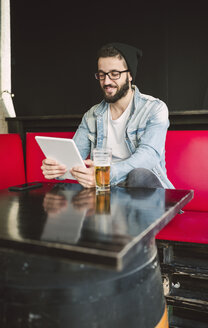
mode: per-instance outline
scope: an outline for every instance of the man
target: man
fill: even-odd
[[[167,177],[165,166],[165,145],[166,133],[169,125],[167,105],[160,100],[147,95],[141,94],[137,87],[133,84],[135,80],[138,62],[142,51],[132,46],[120,43],[111,43],[102,47],[98,53],[98,70],[95,76],[99,82],[104,98],[102,102],[94,106],[84,115],[81,123],[78,128],[74,137],[74,140],[84,160],[90,153],[92,159],[92,151],[94,147],[112,147],[111,185],[119,184],[123,186],[156,188],[154,187],[169,188],[173,188],[173,186]],[[85,160],[86,168],[78,167],[74,167],[70,172],[78,181],[83,186],[87,188],[95,187],[95,178],[93,161],[90,159]],[[49,179],[57,178],[66,173],[66,168],[53,160],[45,159],[41,168],[45,177]]]

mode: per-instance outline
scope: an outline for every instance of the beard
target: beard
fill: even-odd
[[[104,91],[105,87],[102,89],[103,93],[104,100],[108,103],[113,103],[117,102],[117,101],[125,96],[126,96],[127,93],[129,89],[129,80],[128,75],[125,82],[115,94],[114,96],[107,96]],[[114,86],[111,85],[107,85],[112,87]]]

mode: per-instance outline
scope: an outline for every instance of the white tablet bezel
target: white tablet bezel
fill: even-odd
[[[44,136],[35,136],[35,139],[40,147],[46,158],[55,159],[58,163],[63,164],[66,166],[68,171],[63,175],[59,178],[65,179],[69,179],[76,180],[70,173],[69,171],[72,167],[77,166],[81,166],[86,167],[78,149],[73,139],[63,138],[50,137]]]

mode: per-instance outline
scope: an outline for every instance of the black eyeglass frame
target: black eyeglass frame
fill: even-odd
[[[95,78],[98,80],[105,80],[106,76],[106,75],[110,78],[108,79],[114,80],[118,80],[121,76],[121,74],[125,72],[129,72],[129,69],[121,71],[113,70],[112,71],[105,73],[107,72],[102,72],[103,75],[104,73],[104,78],[100,78],[102,79],[98,78],[98,76],[99,72],[95,73]],[[108,75],[111,73],[114,72],[119,73],[119,76],[116,78],[112,78]]]

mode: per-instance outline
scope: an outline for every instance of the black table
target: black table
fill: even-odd
[[[10,192],[6,190],[0,191],[0,261],[1,265],[0,276],[0,307],[1,323],[8,327],[67,327],[92,328],[143,327],[147,328],[156,326],[164,315],[165,309],[165,303],[155,243],[155,236],[179,211],[193,196],[193,191],[177,190],[125,188],[115,187],[110,192],[96,194],[95,189],[87,190],[76,184],[55,184],[46,183],[42,188],[25,192]]]

